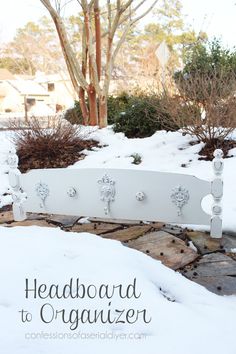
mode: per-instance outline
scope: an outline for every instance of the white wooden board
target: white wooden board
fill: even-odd
[[[105,217],[135,220],[158,221],[170,222],[182,224],[209,224],[211,216],[205,213],[201,207],[201,202],[204,197],[211,193],[211,183],[189,175],[151,171],[120,169],[87,169],[44,169],[32,170],[25,174],[20,175],[20,185],[22,189],[27,195],[27,199],[24,205],[24,210],[37,213],[41,212],[56,214],[85,216],[105,218]],[[186,198],[184,205],[179,210],[174,201],[178,200],[181,203]],[[41,199],[38,191],[45,192],[45,200]],[[105,200],[111,198],[115,199],[107,204]],[[75,196],[68,196],[76,192]],[[106,182],[101,181],[104,177]],[[101,200],[103,196],[106,199]]]

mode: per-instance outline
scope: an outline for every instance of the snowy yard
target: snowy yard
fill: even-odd
[[[236,56],[235,37],[232,30],[235,1],[151,0],[82,1],[62,0],[8,0],[1,8],[0,19],[0,201],[0,354],[236,354]]]

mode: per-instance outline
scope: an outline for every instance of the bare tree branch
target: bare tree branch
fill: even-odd
[[[142,18],[146,16],[149,12],[151,12],[153,8],[154,8],[158,1],[159,0],[155,0],[149,8],[143,13],[139,16],[132,20],[132,24],[136,23],[138,21]],[[132,9],[132,14],[135,14],[138,9],[145,3],[149,0],[142,0],[136,7]],[[119,25],[125,22],[130,19],[130,14],[129,14],[122,17],[119,23]]]
[[[85,90],[88,88],[88,82],[87,84],[86,79],[83,75],[80,68],[75,55],[69,42],[66,31],[65,26],[60,16],[51,4],[50,0],[40,0],[42,4],[46,7],[50,14],[55,24],[61,45],[63,53],[67,66],[69,72],[72,78],[73,85],[75,86],[76,78],[80,84]],[[74,81],[73,79],[74,76]]]
[[[86,114],[85,91],[87,92],[90,106],[90,118],[96,125],[98,113],[97,99],[99,103],[99,122],[100,126],[106,126],[107,122],[107,97],[113,68],[116,57],[132,26],[150,12],[154,7],[158,0],[140,0],[136,2],[133,0],[117,0],[113,2],[110,0],[106,0],[107,12],[107,27],[102,34],[101,29],[100,7],[99,0],[76,0],[83,12],[84,22],[84,27],[82,36],[82,69],[81,69],[75,54],[69,41],[65,26],[59,11],[72,1],[70,0],[65,0],[62,6],[62,0],[55,0],[55,6],[53,7],[50,0],[40,0],[43,5],[47,8],[55,24],[62,49],[65,60],[74,86],[78,93],[78,84],[80,85],[79,92],[81,107]],[[106,46],[105,50],[106,56],[105,70],[103,84],[103,88],[100,87],[101,71],[101,39],[106,37]],[[150,3],[149,7],[145,9],[143,13],[139,15],[139,11],[142,5]],[[116,36],[118,29],[122,29],[122,33],[117,42]],[[86,80],[87,72],[90,80]]]
[[[152,4],[144,13],[137,17],[133,20],[132,19],[132,24],[133,24],[137,22],[144,17],[149,13],[150,13],[157,3],[158,1],[159,0],[155,0]]]

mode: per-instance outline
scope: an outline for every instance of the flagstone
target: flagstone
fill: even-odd
[[[135,240],[128,243],[129,247],[136,249],[147,254],[155,259],[160,260],[165,265],[175,270],[180,268],[192,262],[198,258],[198,254],[193,250],[190,247],[186,246],[185,242],[174,236],[164,231],[158,231],[156,232],[149,233]]]

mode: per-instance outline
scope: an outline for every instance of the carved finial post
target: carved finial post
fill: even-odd
[[[23,192],[20,185],[20,177],[21,173],[18,168],[18,161],[19,161],[18,157],[14,148],[13,148],[9,150],[9,151],[7,159],[7,163],[9,167],[9,176],[10,192],[12,196],[13,202],[13,212],[14,220],[19,221],[25,220],[26,218],[26,213],[24,209],[23,205],[26,200],[26,193]]]
[[[221,203],[223,195],[223,182],[222,175],[224,166],[223,155],[223,151],[217,148],[214,152],[213,167],[215,179],[212,182],[211,191],[213,198],[212,212],[211,225],[211,234],[210,232],[211,237],[216,238],[221,238],[222,236],[222,203]]]

